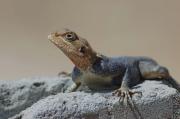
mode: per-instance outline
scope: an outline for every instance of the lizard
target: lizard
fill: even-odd
[[[61,33],[59,32],[55,32],[48,35],[48,39],[60,49],[73,63],[75,65],[72,71],[71,76],[74,83],[67,92],[71,92],[75,91],[82,86],[86,86],[91,89],[111,88],[115,88],[113,95],[120,97],[120,102],[127,106],[128,100],[132,104],[133,109],[134,107],[132,100],[132,96],[137,93],[143,93],[139,92],[132,91],[132,87],[135,86],[145,80],[151,80],[156,79],[165,80],[169,83],[180,92],[180,86],[177,81],[173,79],[169,72],[167,68],[158,64],[154,59],[148,57],[140,56],[131,56],[109,57],[96,52],[91,46],[87,40],[78,35],[73,31],[69,30],[65,30],[65,31]]]

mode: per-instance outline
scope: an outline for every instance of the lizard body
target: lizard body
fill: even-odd
[[[128,101],[132,102],[131,99],[132,95],[140,92],[136,92],[130,91],[132,87],[140,83],[144,80],[151,79],[162,79],[166,80],[175,88],[180,92],[180,86],[170,75],[167,68],[161,66],[154,60],[150,58],[146,57],[132,57],[128,56],[118,57],[108,57],[100,54],[93,50],[89,43],[88,43],[86,39],[80,37],[74,32],[68,30],[63,33],[53,33],[48,36],[48,39],[64,52],[64,54],[73,62],[75,66],[72,72],[72,80],[76,83],[69,90],[69,92],[73,91],[84,85],[90,87],[88,88],[97,90],[103,88],[116,88],[113,94],[121,97],[120,101],[127,105]]]

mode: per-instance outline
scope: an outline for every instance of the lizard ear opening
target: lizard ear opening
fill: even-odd
[[[87,49],[83,46],[79,48],[79,52],[82,52],[80,53],[85,54],[86,50]]]

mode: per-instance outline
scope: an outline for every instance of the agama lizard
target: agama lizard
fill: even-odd
[[[75,83],[69,90],[69,92],[74,91],[79,87],[84,85],[89,87],[91,89],[96,89],[102,87],[107,88],[111,87],[115,87],[116,89],[113,94],[121,97],[121,102],[127,105],[128,100],[132,102],[132,95],[139,92],[134,92],[130,89],[144,80],[159,79],[166,80],[175,88],[180,92],[180,86],[170,75],[167,68],[161,66],[154,60],[150,58],[146,57],[132,57],[128,56],[118,57],[108,57],[98,53],[91,47],[87,40],[79,36],[74,32],[67,29],[64,33],[60,33],[56,32],[49,35],[48,39],[53,43],[73,62],[75,66],[72,72],[72,79]]]

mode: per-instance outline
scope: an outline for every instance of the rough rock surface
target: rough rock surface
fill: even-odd
[[[42,77],[26,78],[19,80],[8,80],[10,81],[4,80],[0,80],[0,119],[6,119],[9,117],[19,113],[23,110],[30,106],[34,103],[41,99],[50,95],[54,95],[58,93],[59,92],[61,92],[67,88],[72,82],[70,79],[70,77],[66,77],[62,75],[59,77]]]
[[[64,93],[60,93],[56,95],[53,95],[39,101],[17,115],[10,119],[124,119],[125,117],[128,119],[134,119],[134,115],[129,107],[125,107],[118,102],[119,98],[115,96],[112,96],[112,92],[106,92],[82,92]],[[142,98],[138,95],[134,95],[133,98],[136,108],[140,112],[142,117],[146,119],[180,119],[180,96],[175,89],[168,86],[164,84],[160,81],[147,81],[137,86],[132,90],[137,91],[142,91],[143,93]]]

